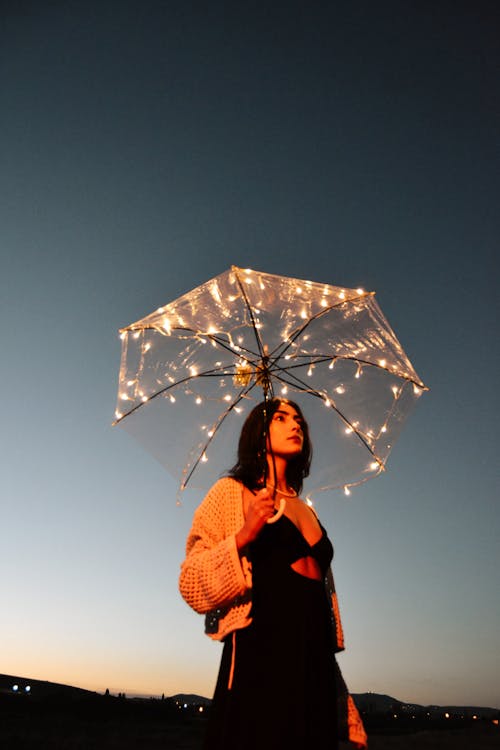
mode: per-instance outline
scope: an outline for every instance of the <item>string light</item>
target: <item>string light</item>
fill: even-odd
[[[347,496],[351,495],[351,492],[348,486],[346,484],[344,487],[344,494]]]

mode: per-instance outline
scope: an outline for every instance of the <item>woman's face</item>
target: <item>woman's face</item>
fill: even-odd
[[[304,439],[302,427],[303,420],[295,409],[290,405],[285,402],[281,402],[278,408],[272,417],[269,427],[268,443],[276,456],[281,456],[285,459],[301,453],[303,446]]]

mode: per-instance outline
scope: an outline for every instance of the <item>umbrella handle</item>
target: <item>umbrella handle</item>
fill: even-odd
[[[286,501],[284,497],[281,497],[279,507],[277,513],[273,516],[267,520],[267,524],[271,524],[274,523],[280,519],[284,512],[286,505]]]

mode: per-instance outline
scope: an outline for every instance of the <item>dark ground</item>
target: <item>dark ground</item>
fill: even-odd
[[[198,708],[181,709],[171,700],[137,701],[114,697],[66,701],[34,701],[18,696],[0,696],[0,750],[144,750],[200,750],[207,714],[199,712]],[[440,725],[398,727],[398,734],[379,720],[371,729],[368,722],[369,750],[500,750],[500,728],[489,721],[472,722],[445,728]]]

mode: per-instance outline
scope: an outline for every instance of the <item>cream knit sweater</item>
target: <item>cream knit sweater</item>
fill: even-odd
[[[236,534],[244,524],[243,501],[243,489],[241,483],[227,476],[215,483],[195,512],[191,529],[186,542],[186,556],[181,568],[179,583],[180,592],[189,606],[199,613],[206,615],[206,633],[215,640],[222,640],[230,631],[245,627],[250,623],[251,593],[252,580],[250,563],[246,556],[239,554],[236,544]]]

